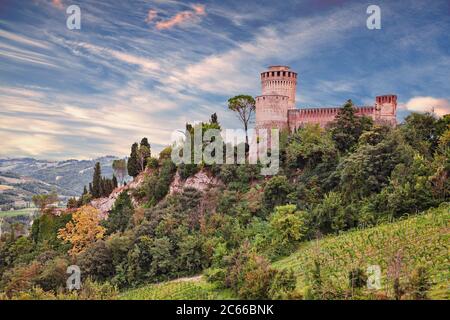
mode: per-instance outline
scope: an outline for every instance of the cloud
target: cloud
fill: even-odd
[[[281,29],[274,27],[267,27],[259,29],[254,39],[240,43],[235,47],[225,52],[208,56],[196,63],[191,64],[180,70],[174,70],[170,76],[163,80],[168,85],[177,86],[179,90],[185,89],[205,92],[222,95],[231,95],[246,92],[251,92],[259,87],[258,75],[262,66],[279,63],[288,64],[312,53],[324,47],[331,41],[337,41],[342,37],[346,37],[346,32],[359,24],[353,19],[354,9],[350,8],[325,16],[292,20],[283,25]],[[345,91],[345,87],[340,90]]]
[[[400,107],[410,111],[417,112],[433,112],[439,116],[442,116],[446,114],[450,114],[450,103],[447,99],[441,98],[437,98],[426,96],[419,96],[411,99],[405,104]]]
[[[194,5],[193,6],[194,12],[198,15],[204,15],[206,14],[205,7],[204,5],[196,4]]]
[[[73,46],[77,46],[82,47],[86,49],[92,53],[101,57],[107,54],[121,62],[140,66],[143,70],[148,71],[156,71],[160,69],[159,63],[154,60],[139,56],[119,51],[99,46],[88,43],[72,43]]]
[[[199,21],[199,17],[206,15],[206,11],[204,5],[197,4],[192,6],[193,10],[182,11],[178,13],[174,16],[167,20],[160,21],[156,23],[156,28],[159,30],[170,29],[178,25],[189,23],[194,23]]]
[[[56,8],[60,9],[61,10],[65,9],[64,8],[62,1],[63,0],[52,0],[52,5]]]
[[[2,37],[10,40],[13,41],[30,46],[33,46],[45,49],[49,49],[49,45],[36,40],[33,40],[27,37],[10,32],[4,30],[0,30],[0,37]]]
[[[148,23],[152,22],[157,16],[157,11],[153,9],[150,9],[148,12],[147,16],[145,20]]]
[[[12,133],[0,131],[4,140],[2,143],[2,148],[1,152],[5,155],[11,154],[19,156],[39,156],[43,154],[50,153],[59,153],[64,151],[65,147],[56,140],[53,136],[41,134],[27,133],[22,133],[12,132]]]

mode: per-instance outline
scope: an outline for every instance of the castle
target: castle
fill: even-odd
[[[308,108],[297,109],[295,105],[295,101],[297,81],[297,73],[290,70],[289,66],[270,66],[268,70],[261,73],[262,96],[256,97],[256,129],[270,129],[272,128],[285,129],[292,131],[308,123],[316,123],[324,127],[335,118],[340,108],[338,107],[330,107]],[[374,105],[370,106],[357,106],[357,115],[366,116],[371,117],[377,123],[382,123],[394,126],[396,125],[397,95],[384,95],[376,97]]]

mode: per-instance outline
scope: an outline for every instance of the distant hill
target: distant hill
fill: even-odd
[[[14,158],[0,159],[0,205],[13,205],[20,206],[25,203],[31,201],[31,197],[35,194],[43,193],[55,190],[63,199],[72,196],[79,196],[82,192],[85,185],[92,181],[93,170],[96,162],[100,162],[102,170],[102,175],[109,177],[113,176],[112,161],[119,158],[112,156],[105,156],[91,160],[78,160],[72,159],[61,161],[55,161],[39,160],[32,158]]]

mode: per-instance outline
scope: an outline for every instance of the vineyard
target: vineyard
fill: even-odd
[[[450,205],[445,204],[436,209],[432,209],[416,216],[391,223],[386,223],[373,228],[351,231],[335,236],[330,236],[317,241],[304,242],[295,253],[274,263],[274,267],[278,269],[292,269],[297,276],[297,291],[300,292],[299,297],[305,297],[304,293],[308,288],[307,284],[310,271],[315,269],[317,262],[320,266],[321,284],[330,291],[343,291],[348,290],[348,275],[350,271],[359,268],[365,271],[368,266],[375,265],[380,267],[382,276],[381,281],[382,286],[380,290],[372,291],[365,289],[359,291],[351,298],[392,298],[392,278],[394,274],[398,274],[402,282],[406,282],[410,274],[418,267],[424,267],[428,272],[432,285],[429,296],[435,299],[449,299],[448,289],[450,276],[449,265],[449,253],[448,249],[449,237]],[[178,280],[149,285],[122,293],[121,299],[149,300],[174,299],[230,299],[234,296],[228,291],[219,290],[201,278],[196,278],[192,280],[186,279],[182,281]]]
[[[214,287],[214,285],[208,283],[202,279],[197,278],[190,280],[177,280],[156,284],[149,285],[136,289],[125,292],[119,297],[124,300],[202,300],[229,299],[233,298],[232,294],[225,290],[219,290]]]
[[[286,258],[276,262],[274,266],[280,269],[290,268],[297,274],[298,278],[297,288],[305,288],[309,273],[318,264],[320,268],[321,281],[325,287],[331,288],[335,291],[344,291],[348,286],[349,272],[358,268],[366,270],[368,266],[375,265],[379,266],[381,270],[381,283],[382,287],[377,294],[386,297],[392,297],[392,279],[398,273],[401,282],[406,282],[413,271],[419,267],[425,267],[433,285],[430,291],[430,297],[437,299],[449,298],[448,288],[450,279],[448,246],[449,238],[450,205],[444,204],[439,208],[430,210],[422,214],[393,223],[388,223],[372,228],[347,232],[335,237],[330,236],[317,241],[313,241],[303,244],[297,252]],[[361,298],[370,297],[374,293],[367,290],[361,293]]]

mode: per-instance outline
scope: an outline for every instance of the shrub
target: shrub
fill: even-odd
[[[99,280],[102,281],[110,278],[114,273],[114,267],[112,263],[112,253],[103,240],[99,240],[89,247],[83,252],[79,255],[78,259],[78,263],[81,269],[82,274],[83,278],[90,277],[95,280]]]
[[[296,278],[294,273],[292,269],[289,270],[280,270],[276,272],[272,280],[269,291],[269,295],[270,299],[289,299],[296,286]]]
[[[427,299],[427,293],[431,286],[431,282],[429,276],[425,267],[420,266],[415,269],[410,277],[409,282],[409,288],[411,292],[413,299],[418,300],[422,300]]]
[[[275,206],[283,205],[287,203],[288,194],[292,191],[291,186],[289,182],[285,176],[275,176],[268,181],[265,187],[264,192],[263,200],[266,207],[270,212]]]
[[[362,288],[366,285],[367,281],[367,276],[362,268],[356,268],[352,269],[349,273],[349,287],[352,288]]]

